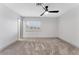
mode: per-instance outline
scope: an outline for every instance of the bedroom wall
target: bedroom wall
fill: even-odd
[[[53,18],[45,17],[27,17],[23,19],[23,36],[24,38],[31,37],[57,37],[57,33],[58,31],[57,32],[58,28],[57,30],[58,26],[57,20],[58,22],[57,18]],[[28,21],[29,20],[34,20],[41,21],[41,27],[40,31],[36,32],[26,32],[26,28],[25,25],[26,21]]]
[[[64,40],[78,47],[79,47],[79,6],[78,6],[74,8],[73,8],[64,14],[60,17],[59,18],[59,37]]]
[[[18,14],[17,14],[5,6],[6,5],[0,4],[0,50],[1,50],[10,44],[16,41],[17,39],[17,18]]]

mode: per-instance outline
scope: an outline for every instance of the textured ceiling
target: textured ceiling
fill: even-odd
[[[5,5],[9,8],[16,12],[22,16],[29,17],[40,17],[40,14],[45,11],[43,9],[41,6],[38,6],[34,3],[6,3],[3,5]],[[49,6],[49,10],[59,10],[61,12],[57,13],[52,13],[41,16],[44,17],[57,17],[63,14],[72,8],[78,5],[77,3],[46,3],[48,4],[45,4]]]

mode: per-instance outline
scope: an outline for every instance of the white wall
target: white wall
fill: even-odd
[[[3,5],[1,3],[0,5],[0,49],[2,49],[13,42],[17,40],[17,14]]]
[[[64,14],[60,17],[59,18],[59,37],[72,44],[79,47],[79,6],[78,6],[74,8],[73,8]]]
[[[24,29],[23,27],[23,37],[57,37],[58,24],[57,21],[59,21],[55,18],[41,17],[26,17],[28,18],[24,18],[23,25]],[[26,32],[25,29],[25,24],[27,20],[36,20],[41,21],[41,30],[38,32]]]

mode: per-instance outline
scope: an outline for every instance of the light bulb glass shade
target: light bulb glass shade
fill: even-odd
[[[50,12],[46,11],[45,14],[46,15]]]

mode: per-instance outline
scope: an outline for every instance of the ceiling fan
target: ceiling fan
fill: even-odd
[[[38,3],[35,5],[39,5],[42,6],[43,10],[44,8],[44,12],[39,16],[43,16],[46,12],[49,13],[58,13],[60,11],[58,10],[49,11],[48,9],[50,7],[46,5],[46,6],[42,3]]]

